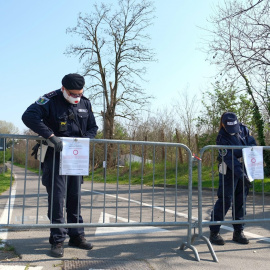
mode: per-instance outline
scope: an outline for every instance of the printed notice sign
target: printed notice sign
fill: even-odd
[[[60,151],[60,163],[59,174],[62,175],[89,175],[89,143],[90,139],[88,138],[78,138],[62,137],[61,139],[63,142],[63,149],[61,153]]]
[[[246,168],[247,174],[248,177],[251,182],[255,179],[264,179],[263,159],[263,147],[259,146],[252,146],[254,147],[244,148],[242,149],[244,162]]]

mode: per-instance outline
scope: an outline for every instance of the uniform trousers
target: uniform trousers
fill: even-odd
[[[52,179],[53,173],[53,164],[54,148],[48,147],[45,159],[42,167],[43,173],[42,179],[42,183],[46,188],[48,195],[48,216],[52,224],[61,224],[65,222],[63,212],[64,207],[66,207],[66,215],[67,223],[84,223],[81,215],[81,209],[80,198],[81,190],[82,176],[65,176],[59,175],[59,169],[60,153],[56,151],[55,157],[54,176],[54,180]],[[51,244],[62,243],[65,239],[67,234],[71,237],[84,236],[84,228],[83,227],[79,228],[51,228],[49,241]],[[79,205],[79,218],[78,215],[78,203]]]
[[[236,178],[232,179],[232,173],[230,169],[228,169],[227,173],[224,177],[224,189],[223,186],[223,175],[219,173],[219,186],[217,194],[218,198],[214,206],[213,210],[211,214],[211,221],[223,221],[225,216],[232,204],[232,216],[233,220],[242,220],[244,219],[246,203],[246,199],[250,188],[243,184],[243,178]],[[211,232],[219,232],[221,225],[209,225]],[[234,230],[239,231],[244,229],[244,224],[233,224]],[[232,203],[234,199],[234,203]]]

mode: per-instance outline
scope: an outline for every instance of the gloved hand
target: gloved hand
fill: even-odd
[[[253,185],[252,184],[249,180],[247,175],[244,176],[244,181],[245,185],[249,188]]]
[[[38,143],[32,148],[33,152],[32,151],[31,156],[34,156],[35,159],[37,159],[37,155],[39,147],[40,147],[40,143]]]
[[[48,139],[54,144],[55,148],[55,149],[57,152],[61,152],[63,148],[63,144],[61,140],[61,139],[56,136],[53,136]]]

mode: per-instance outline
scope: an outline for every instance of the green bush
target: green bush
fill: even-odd
[[[5,163],[6,162],[11,160],[11,149],[6,149],[6,151],[0,151],[0,165],[2,165],[5,159]]]

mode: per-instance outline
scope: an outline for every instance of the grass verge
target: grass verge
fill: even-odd
[[[187,187],[189,178],[188,171],[188,164],[179,164],[176,170],[175,165],[170,163],[162,164],[147,164],[142,168],[141,164],[135,162],[126,166],[118,168],[117,167],[106,169],[106,183],[112,183],[127,184],[141,184],[149,186],[176,186],[174,185]],[[212,170],[212,168],[208,166],[202,166],[202,188],[218,188],[219,176],[217,170]],[[250,187],[252,192],[253,188],[255,192],[270,192],[270,178],[266,178],[263,180],[254,180],[254,186]],[[104,182],[104,172],[103,168],[99,168],[94,171],[93,177],[91,172],[90,175],[84,178],[87,182],[92,180],[95,182]],[[195,164],[192,169],[192,187],[198,187],[198,168]]]
[[[141,184],[149,186],[174,186],[176,185],[186,187],[188,186],[188,164],[178,164],[177,170],[175,165],[169,162],[160,164],[145,164],[142,169],[141,163],[134,162],[123,167],[114,167],[106,169],[106,183],[117,183],[125,185],[126,184],[136,185]],[[202,166],[202,188],[218,188],[218,184],[219,178],[217,170],[212,170],[212,166]],[[266,178],[263,180],[255,180],[250,190],[251,191],[259,192],[270,193],[270,178]],[[103,168],[98,168],[94,170],[93,181],[101,183],[104,182],[104,172]],[[198,187],[198,168],[196,164],[192,167],[192,187]],[[92,181],[92,173],[90,170],[89,176],[84,177],[84,180],[88,181]],[[40,170],[33,168],[28,168],[28,170],[38,174]],[[24,168],[26,166],[14,163],[14,165]],[[217,168],[217,164],[213,167]]]
[[[8,170],[7,172],[3,174],[2,172],[0,175],[0,194],[2,194],[2,193],[10,188],[10,183],[14,181],[14,177],[13,176],[11,181],[11,173],[9,169]]]

